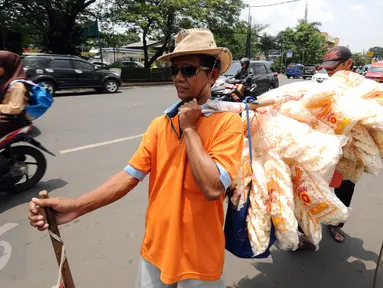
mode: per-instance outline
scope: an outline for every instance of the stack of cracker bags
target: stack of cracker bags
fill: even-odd
[[[297,250],[299,241],[298,225],[318,249],[322,234],[322,223],[334,225],[345,222],[349,215],[349,209],[337,198],[329,184],[335,171],[339,171],[343,176],[343,180],[358,182],[363,172],[376,175],[382,170],[383,144],[383,85],[352,72],[340,71],[322,84],[314,82],[296,82],[271,91],[258,98],[259,101],[271,99],[276,100],[276,105],[260,108],[255,112],[250,112],[250,126],[253,149],[252,168],[250,163],[249,148],[249,140],[245,138],[242,163],[232,187],[234,192],[231,198],[232,203],[241,210],[250,192],[250,206],[247,219],[248,232],[254,255],[262,254],[268,247],[273,224],[280,248],[284,250]],[[229,111],[243,110],[243,105],[231,103],[222,110]],[[247,120],[243,115],[245,127],[244,133],[247,137]]]

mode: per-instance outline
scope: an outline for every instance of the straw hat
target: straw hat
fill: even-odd
[[[158,59],[170,63],[172,58],[185,55],[200,54],[209,55],[217,57],[221,64],[220,74],[223,74],[228,70],[232,63],[232,54],[228,48],[221,47],[217,47],[214,37],[212,33],[209,29],[203,29],[197,28],[193,29],[189,29],[180,31],[177,35],[175,41],[175,48],[173,52],[165,55]]]

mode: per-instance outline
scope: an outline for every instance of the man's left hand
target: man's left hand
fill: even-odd
[[[196,99],[193,100],[193,101],[186,103],[179,108],[179,115],[180,125],[182,130],[189,128],[195,129],[196,127],[196,122],[198,121],[202,114],[202,109],[200,105],[198,104]]]

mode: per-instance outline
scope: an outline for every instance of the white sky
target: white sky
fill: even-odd
[[[303,19],[305,10],[306,1],[308,1],[308,20],[311,22],[321,22],[322,26],[318,28],[331,36],[340,38],[340,45],[348,46],[353,53],[361,52],[375,46],[379,46],[383,47],[383,0],[302,0],[298,2],[276,6],[257,8],[251,8],[251,14],[254,22],[271,25],[265,31],[270,34],[275,35],[280,31],[288,27],[294,27],[297,23],[297,19]],[[272,4],[287,1],[285,0],[244,0],[245,3],[252,5]],[[248,14],[248,8],[242,12],[242,19],[247,20]]]

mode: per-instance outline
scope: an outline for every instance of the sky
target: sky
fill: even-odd
[[[333,37],[339,37],[340,41],[339,45],[349,46],[350,50],[354,53],[362,52],[372,47],[377,46],[383,47],[383,0],[371,0],[367,1],[361,0],[301,0],[298,2],[275,6],[258,8],[258,7],[251,8],[251,14],[253,18],[253,22],[270,25],[264,32],[274,35],[288,27],[293,27],[297,24],[297,20],[304,18],[306,2],[308,3],[308,21],[313,22],[319,22],[323,25],[319,29],[324,32],[328,33]],[[244,0],[244,3],[252,5],[260,5],[284,2],[287,0]],[[242,13],[241,19],[247,20],[248,16],[248,9],[245,9]]]

